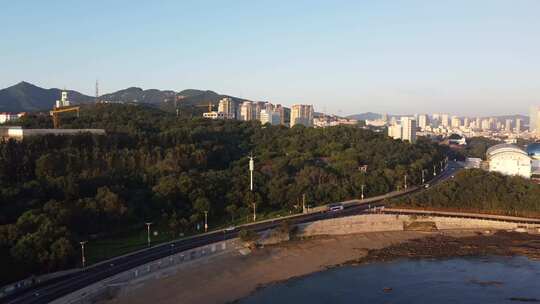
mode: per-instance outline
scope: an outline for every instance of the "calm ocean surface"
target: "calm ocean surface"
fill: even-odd
[[[241,304],[257,303],[419,303],[540,303],[540,261],[535,261],[522,257],[505,258],[501,257],[488,257],[484,258],[459,258],[444,260],[401,260],[393,262],[336,268],[300,278],[269,286],[240,301]]]

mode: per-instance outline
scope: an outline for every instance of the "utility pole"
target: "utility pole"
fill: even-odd
[[[149,222],[145,223],[145,224],[147,228],[147,244],[149,248],[151,243],[150,231],[150,227],[152,224],[152,222]]]
[[[254,158],[252,152],[249,157],[250,161],[249,159],[250,180],[250,190],[253,195],[253,180],[254,162]],[[255,223],[256,219],[256,202],[254,201],[252,202],[253,208],[253,220]],[[254,198],[252,195],[252,199],[254,200]]]
[[[436,174],[436,165],[433,165],[433,175],[435,178]]]
[[[208,215],[208,211],[204,211],[205,217],[205,222],[204,227],[206,233],[208,230],[208,223],[207,219]]]
[[[88,242],[86,241],[82,241],[80,242],[81,248],[81,256],[82,268],[85,268],[86,264],[85,251],[85,244]]]
[[[305,194],[303,194],[302,197],[302,203],[303,209],[303,213],[307,213],[307,211],[305,203]]]
[[[364,189],[365,185],[363,183],[361,186],[361,200],[365,199],[364,198]]]
[[[425,180],[425,175],[424,177],[425,171],[425,169],[422,169],[421,174],[422,172],[422,184],[424,184]]]

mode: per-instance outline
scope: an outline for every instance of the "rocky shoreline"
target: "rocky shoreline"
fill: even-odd
[[[356,260],[344,263],[348,265],[391,261],[404,258],[413,259],[451,258],[460,257],[487,256],[514,256],[518,255],[525,256],[531,259],[540,260],[540,235],[514,232],[500,231],[493,233],[477,233],[471,236],[462,236],[458,237],[441,233],[431,236],[411,240],[379,249],[369,249],[367,255]]]

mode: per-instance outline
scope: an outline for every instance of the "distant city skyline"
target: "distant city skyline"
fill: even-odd
[[[317,1],[234,1],[230,2],[162,1],[158,4],[141,2],[135,5],[130,1],[97,1],[76,3],[60,0],[52,2],[9,2],[0,12],[0,32],[6,42],[0,49],[0,87],[4,88],[24,80],[46,88],[68,88],[93,96],[96,77],[100,82],[100,92],[107,93],[133,86],[165,90],[202,89],[253,100],[265,100],[277,104],[313,104],[316,110],[343,116],[365,112],[400,114],[431,113],[447,113],[463,116],[484,116],[526,114],[531,105],[540,105],[540,62],[537,55],[540,51],[540,21],[537,17],[540,2],[532,0],[513,2],[501,0],[457,1],[450,2],[409,0],[387,2]]]

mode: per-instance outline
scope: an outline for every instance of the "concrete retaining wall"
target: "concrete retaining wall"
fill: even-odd
[[[183,267],[190,264],[208,262],[214,257],[236,249],[241,245],[237,238],[185,251],[145,264],[121,273],[89,286],[51,302],[55,304],[65,303],[74,304],[88,304],[126,292],[149,280],[157,279],[169,276],[175,273]]]
[[[540,224],[536,225],[529,225],[507,222],[491,220],[474,219],[426,216],[396,215],[388,214],[366,214],[347,217],[324,220],[299,225],[298,236],[304,237],[320,235],[339,235],[371,232],[394,231],[404,231],[404,226],[416,221],[425,222],[434,222],[439,230],[454,229],[484,229],[505,230],[521,228],[534,229],[540,228]]]

